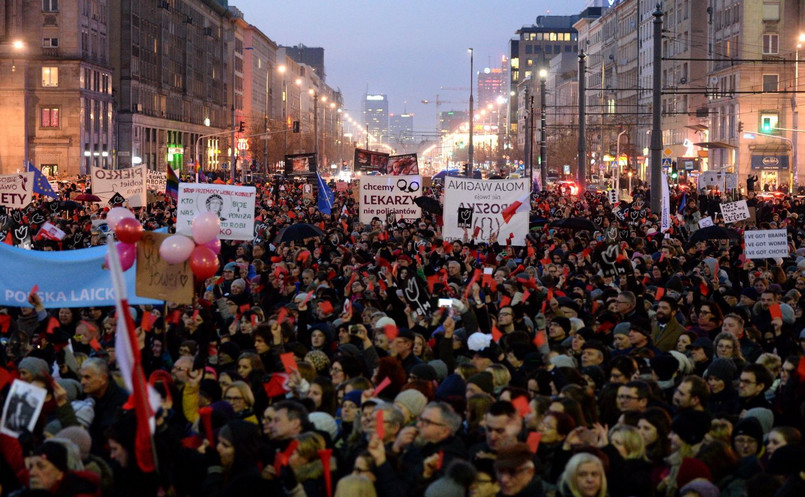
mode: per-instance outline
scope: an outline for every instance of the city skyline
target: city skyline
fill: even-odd
[[[470,48],[474,49],[474,67],[476,75],[486,67],[499,67],[502,55],[508,56],[508,42],[522,26],[534,24],[539,15],[577,15],[585,6],[584,0],[570,0],[561,11],[550,9],[551,3],[546,0],[533,1],[512,0],[493,7],[489,2],[478,0],[432,2],[413,0],[401,4],[389,3],[378,4],[365,0],[341,0],[337,2],[319,2],[304,0],[294,3],[239,0],[229,3],[242,11],[247,22],[253,24],[279,45],[324,47],[327,84],[344,92],[345,112],[358,118],[365,93],[383,93],[389,97],[389,113],[400,114],[406,111],[415,115],[415,132],[431,132],[437,127],[437,110],[433,104],[422,104],[422,100],[434,101],[437,95],[443,103],[438,110],[467,110],[470,78]],[[387,36],[395,24],[409,32],[395,37]],[[367,34],[370,26],[376,26],[377,39]],[[477,76],[474,85],[477,92]]]

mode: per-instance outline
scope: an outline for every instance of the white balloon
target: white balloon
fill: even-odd
[[[183,235],[178,234],[174,234],[165,239],[162,243],[159,249],[159,253],[163,260],[170,264],[177,264],[185,262],[190,256],[195,246],[193,240]]]
[[[123,207],[113,207],[107,214],[106,219],[109,229],[114,230],[118,222],[123,219],[128,217],[135,218],[135,214],[128,209]]]

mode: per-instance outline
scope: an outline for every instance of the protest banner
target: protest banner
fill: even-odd
[[[386,172],[391,175],[415,175],[419,174],[417,156],[416,154],[404,154],[406,155],[391,156],[388,158]]]
[[[703,228],[711,226],[715,225],[714,224],[712,217],[708,216],[701,218],[698,222],[699,228]]]
[[[769,230],[759,230],[747,231],[744,233],[745,249],[745,258],[750,259],[774,258],[779,257],[783,258],[789,255],[788,237],[786,229],[771,229]]]
[[[417,175],[397,176],[363,176],[360,180],[360,213],[359,220],[363,223],[370,223],[374,217],[378,217],[382,220],[386,220],[389,214],[393,214],[397,220],[406,219],[415,219],[421,217],[421,208],[413,201],[422,194],[421,177]]]
[[[29,173],[21,173],[6,175],[0,175],[0,206],[19,209],[26,207],[31,202],[32,198],[35,172]]]
[[[499,244],[505,244],[510,240],[512,245],[519,246],[525,245],[525,238],[528,232],[530,204],[530,183],[529,178],[497,180],[481,180],[452,177],[446,177],[444,191],[444,224],[443,231],[444,239],[449,241],[473,238],[476,231],[475,242],[489,242],[492,235],[496,235]],[[472,228],[460,228],[458,216],[459,208],[473,208]]]
[[[192,222],[196,214],[204,212],[214,212],[221,219],[220,240],[252,240],[254,235],[254,216],[255,210],[256,188],[252,186],[239,186],[191,183],[180,183],[179,187],[176,230],[180,233],[191,236]]]
[[[180,304],[193,304],[194,288],[194,279],[188,260],[180,264],[169,264],[160,257],[159,249],[163,241],[171,235],[146,231],[141,239],[137,244],[137,259],[139,263],[137,267],[135,288],[138,296],[173,302]]]
[[[38,386],[28,383],[18,379],[14,379],[5,402],[0,420],[0,433],[15,438],[21,437],[24,432],[33,432],[45,402],[48,391]]]
[[[317,170],[317,158],[315,153],[302,153],[304,154],[285,155],[285,176],[305,176],[315,174]]]
[[[721,212],[724,219],[724,222],[728,224],[744,220],[750,218],[750,214],[746,200],[740,200],[735,202],[723,203],[721,205]]]
[[[109,273],[103,266],[107,250],[106,245],[82,249],[58,251],[46,251],[26,250],[22,248],[0,243],[0,305],[13,307],[28,306],[28,294],[33,284],[39,285],[38,294],[42,300],[44,307],[49,309],[67,307],[115,306],[113,285]],[[161,304],[159,300],[143,298],[135,295],[135,280],[137,261],[134,266],[124,273],[129,301],[131,305],[150,304]]]
[[[374,171],[382,174],[386,174],[389,157],[389,154],[362,149],[355,149],[354,162],[354,171],[370,172]]]
[[[111,170],[91,166],[92,193],[100,198],[103,204],[107,204],[116,193],[120,193],[126,200],[130,207],[141,207],[147,204],[146,189],[146,168],[144,164],[125,169]]]
[[[147,170],[146,183],[146,187],[148,191],[154,191],[158,193],[164,193],[166,188],[166,184],[167,180],[165,171],[151,170]]]

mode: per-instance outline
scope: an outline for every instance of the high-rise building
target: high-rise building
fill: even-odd
[[[413,134],[414,126],[414,113],[403,113],[401,114],[391,114],[389,120],[389,130],[391,143],[395,145],[399,144],[404,146],[415,142]]]
[[[506,76],[505,67],[490,68],[486,67],[478,75],[477,83],[478,91],[478,98],[477,102],[478,108],[483,108],[489,103],[495,104],[499,96],[508,94],[508,83],[505,79]],[[505,65],[505,57],[503,62]]]
[[[389,137],[389,113],[387,96],[384,94],[366,94],[363,103],[363,120],[364,126],[367,126],[369,134],[375,137],[378,141],[387,142]]]
[[[286,55],[298,63],[306,65],[314,70],[322,81],[326,81],[326,77],[324,61],[324,48],[318,47],[308,47],[301,43],[295,46],[281,46],[285,51]]]
[[[88,173],[90,164],[102,167],[109,167],[113,163],[114,145],[112,64],[109,55],[109,37],[113,30],[110,26],[109,3],[105,0],[94,2],[62,2],[47,0],[38,3],[21,0],[8,0],[0,11],[0,97],[2,101],[2,118],[0,124],[0,173],[7,174],[22,170],[26,158],[46,174],[62,176]]]

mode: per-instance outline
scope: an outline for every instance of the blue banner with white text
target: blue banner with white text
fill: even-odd
[[[0,306],[29,307],[28,295],[34,285],[38,285],[38,293],[46,308],[101,306],[115,306],[115,301],[112,281],[109,271],[102,268],[107,250],[106,245],[84,249],[61,251],[32,251],[0,243]],[[129,303],[133,305],[150,304],[162,304],[157,300],[137,297],[135,293],[136,263],[124,273]]]

